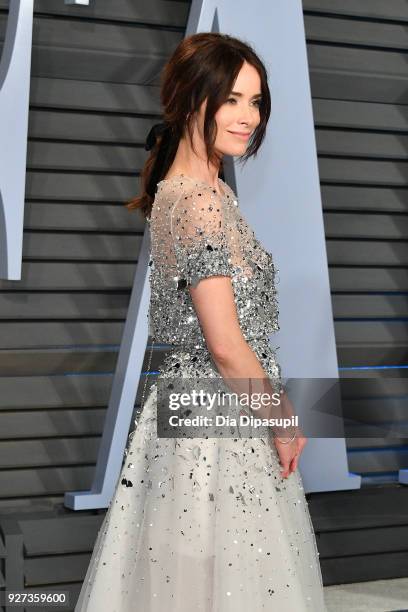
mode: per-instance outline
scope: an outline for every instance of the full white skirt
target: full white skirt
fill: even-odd
[[[298,470],[285,479],[280,476],[281,467],[275,447],[264,438],[204,439],[165,439],[156,437],[157,386],[153,384],[136,428],[129,437],[125,462],[114,494],[97,537],[75,612],[239,612],[258,611],[325,612],[323,588],[315,536],[300,474]]]

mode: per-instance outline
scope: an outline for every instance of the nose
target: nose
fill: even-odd
[[[241,112],[240,120],[239,123],[247,126],[251,126],[253,121],[252,113],[252,109],[250,109],[247,105],[243,105]]]

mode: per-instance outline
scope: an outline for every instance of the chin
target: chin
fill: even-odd
[[[241,156],[245,153],[247,149],[247,145],[243,145],[245,146],[233,147],[226,147],[223,151],[223,155],[236,156]]]

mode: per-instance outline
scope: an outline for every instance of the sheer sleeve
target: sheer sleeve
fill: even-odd
[[[230,243],[229,230],[224,203],[219,195],[209,187],[196,186],[190,191],[183,194],[171,212],[171,231],[174,250],[181,286],[189,285],[196,287],[201,279],[219,275],[232,277],[234,273],[234,267],[232,263],[232,247]]]

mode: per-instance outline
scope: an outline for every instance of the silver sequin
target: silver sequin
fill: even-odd
[[[206,347],[205,341],[187,285],[197,286],[200,279],[216,275],[231,276],[240,326],[245,340],[267,338],[272,333],[279,330],[276,279],[278,271],[275,267],[272,256],[260,243],[241,213],[235,195],[226,183],[222,182],[225,192],[222,198],[210,187],[187,178],[174,178],[160,182],[150,220],[152,248],[151,259],[151,297],[150,320],[152,336],[160,341],[175,345]]]

